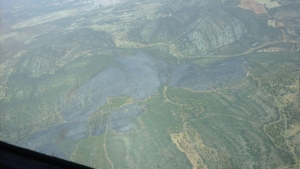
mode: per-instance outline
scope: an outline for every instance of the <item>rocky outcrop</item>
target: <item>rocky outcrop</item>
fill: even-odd
[[[240,39],[246,31],[244,24],[238,19],[228,15],[223,9],[222,6],[223,1],[216,0],[212,1],[203,0],[199,1],[193,0],[183,2],[179,0],[177,2],[171,1],[173,2],[166,1],[162,9],[157,11],[153,19],[142,19],[133,22],[133,25],[137,25],[129,32],[128,36],[141,43],[156,43],[158,42],[171,43],[175,44],[182,54],[190,56],[193,55],[206,55],[225,46],[232,44]]]
[[[229,17],[224,14],[220,13],[220,14],[215,13],[203,18],[199,19],[192,24],[190,26],[187,31],[186,35],[182,37],[187,41],[179,44],[184,51],[189,54],[189,50],[196,50],[201,55],[205,55],[216,50],[220,48],[231,44],[239,40],[242,36],[244,32],[245,28],[243,24],[239,20]]]

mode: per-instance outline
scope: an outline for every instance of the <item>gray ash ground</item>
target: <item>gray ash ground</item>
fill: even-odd
[[[105,104],[107,98],[111,97],[122,96],[128,96],[138,100],[142,100],[158,92],[158,87],[162,85],[160,81],[159,74],[158,70],[155,65],[155,62],[151,61],[151,58],[144,55],[136,55],[129,57],[120,57],[115,60],[116,65],[108,68],[101,72],[89,81],[80,87],[75,95],[73,100],[65,105],[64,106],[61,113],[63,117],[66,121],[73,121],[84,120],[93,113],[97,109]]]
[[[247,73],[243,70],[243,64],[246,64],[246,59],[237,58],[236,59],[232,59],[216,64],[204,67],[200,67],[196,65],[182,65],[177,67],[173,72],[169,81],[170,86],[182,87],[191,89],[195,91],[199,91],[212,90],[216,88],[224,87],[228,87],[234,83],[242,81],[245,77]]]
[[[28,148],[37,150],[40,152],[51,155],[51,154],[55,154],[56,157],[62,158],[66,159],[66,156],[61,148],[60,143],[63,140],[67,138],[71,140],[76,143],[82,139],[88,136],[86,131],[88,127],[87,122],[85,121],[79,121],[77,122],[71,122],[59,124],[54,126],[47,129],[37,131],[28,138],[21,142],[20,146]],[[76,144],[72,144],[74,145],[70,149],[75,149]]]
[[[143,100],[158,92],[159,87],[165,85],[188,88],[195,91],[210,90],[217,86],[225,84],[229,85],[233,82],[242,81],[247,74],[243,69],[243,64],[245,64],[245,59],[233,59],[220,63],[205,67],[201,67],[192,64],[188,65],[172,65],[168,64],[162,60],[142,53],[137,54],[129,57],[117,57],[113,66],[109,67],[78,88],[74,95],[71,99],[66,97],[61,108],[61,114],[65,123],[55,125],[47,129],[37,131],[21,143],[21,146],[38,150],[44,153],[49,154],[53,153],[62,158],[68,156],[75,148],[76,143],[89,135],[89,127],[86,119],[93,114],[97,109],[106,104],[106,99],[111,97],[124,96],[131,97],[137,100]],[[119,133],[127,132],[135,128],[137,123],[134,117],[140,116],[145,113],[145,109],[141,106],[136,104],[132,104],[121,107],[120,109],[112,111],[109,118],[99,118],[99,123],[91,128],[91,135],[96,136],[105,133],[107,126]],[[73,146],[69,147],[68,154],[64,155],[61,149],[60,141],[65,139],[74,142]]]
[[[117,131],[115,132],[121,133],[126,132],[128,131],[134,127],[136,122],[134,119],[134,117],[139,116],[145,113],[147,111],[142,107],[141,106],[134,104],[130,104],[132,105],[128,105],[124,106],[120,109],[113,112],[110,117],[108,126],[113,129]]]

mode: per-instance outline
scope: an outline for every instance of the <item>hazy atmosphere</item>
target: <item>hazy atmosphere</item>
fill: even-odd
[[[300,169],[300,0],[295,0],[0,0],[0,140],[12,144],[95,168],[104,169],[292,169]]]

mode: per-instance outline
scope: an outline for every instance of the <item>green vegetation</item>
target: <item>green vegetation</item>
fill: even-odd
[[[212,169],[259,168],[300,168],[300,69],[298,21],[297,6],[290,2],[282,7],[275,8],[262,15],[238,7],[238,1],[184,0],[146,0],[142,1],[132,0],[117,4],[100,7],[89,1],[79,2],[71,1],[59,7],[51,2],[39,2],[33,8],[25,3],[11,10],[2,10],[11,17],[3,21],[4,36],[0,40],[1,53],[0,74],[0,140],[51,154],[54,150],[73,161],[96,168],[126,169],[135,168],[194,168]],[[44,16],[53,16],[53,12],[75,7],[77,12],[65,18],[42,24]],[[270,18],[274,19],[279,27],[267,26]],[[38,7],[47,5],[51,6],[44,10]],[[23,14],[26,21],[18,21]],[[22,6],[29,7],[22,10]]]
[[[95,137],[90,137],[80,141],[77,146],[76,149],[73,154],[71,159],[79,163],[96,168],[111,168],[111,164],[110,164],[108,159],[107,158],[104,146],[105,146],[105,135],[101,135],[103,136]]]
[[[196,64],[200,66],[204,66],[216,63],[219,63],[228,59],[229,58],[219,57],[202,57],[204,58],[190,59],[189,61]]]
[[[190,166],[190,165],[184,154],[180,152],[172,142],[169,135],[168,131],[168,127],[176,125],[176,119],[171,113],[178,112],[178,107],[163,101],[162,93],[158,95],[152,97],[146,101],[147,108],[147,113],[141,116],[142,127],[139,132],[131,133],[131,132],[120,135],[112,132],[108,132],[107,139],[107,148],[108,156],[114,158],[111,158],[115,168],[150,168],[154,167],[161,168],[186,168]]]
[[[107,102],[104,106],[103,105],[100,109],[104,111],[107,111],[120,108],[120,107],[130,103],[131,101],[132,103],[132,98],[124,97],[115,97],[113,98],[109,98],[108,97]]]
[[[61,99],[66,99],[62,97],[65,94],[71,97],[78,88],[81,85],[90,79],[106,67],[112,64],[113,57],[109,56],[99,56],[99,51],[87,58],[81,57],[71,62],[63,68],[58,70],[52,75],[50,74],[35,78],[30,78],[26,77],[26,71],[16,71],[8,81],[7,85],[12,86],[6,90],[6,98],[0,102],[2,116],[6,118],[1,124],[4,126],[10,126],[12,127],[4,127],[3,136],[7,134],[4,140],[13,143],[17,143],[17,141],[26,138],[30,133],[53,125],[62,121],[59,111]],[[20,63],[16,67],[22,67]],[[13,126],[10,124],[14,121]]]
[[[296,63],[300,63],[296,53],[289,53],[288,58],[272,52],[267,54],[254,54],[246,56],[248,76],[241,82],[228,87],[215,90],[196,92],[189,89],[166,86],[160,87],[158,93],[144,100],[136,100],[130,97],[122,96],[107,98],[105,105],[99,107],[87,120],[88,124],[88,137],[76,142],[69,138],[57,140],[67,158],[83,164],[98,168],[137,168],[141,167],[150,168],[185,168],[189,167],[228,168],[242,168],[252,163],[259,167],[295,165],[298,157],[289,143],[298,144],[295,139],[291,140],[290,137],[296,137],[295,126],[299,125],[299,69]],[[105,56],[95,52],[91,56],[79,57],[64,67],[55,71],[55,75],[45,75],[38,77],[38,81],[28,78],[11,78],[7,83],[15,87],[8,90],[9,98],[6,102],[1,102],[4,112],[9,112],[14,105],[19,105],[11,114],[7,113],[3,118],[10,119],[3,123],[4,133],[13,133],[7,140],[21,139],[34,131],[45,128],[62,121],[59,112],[59,102],[57,98],[62,98],[62,92],[72,98],[80,86],[93,77],[100,71],[113,64],[113,57],[109,55]],[[113,112],[126,105],[136,104],[144,107],[147,113],[130,119],[135,121],[133,129],[128,132],[118,133],[108,127],[108,122]],[[199,66],[205,66],[223,62],[226,58],[201,58],[193,60]],[[18,120],[18,124],[9,130],[7,122]],[[180,60],[182,64],[187,64],[189,60]],[[175,59],[169,59],[170,62],[175,63]],[[47,110],[43,115],[40,110]],[[18,75],[17,71],[14,76]]]

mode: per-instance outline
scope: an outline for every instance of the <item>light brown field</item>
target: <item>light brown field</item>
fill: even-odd
[[[71,16],[73,16],[77,14],[77,10],[66,10],[64,11],[59,11],[34,17],[26,20],[20,21],[22,22],[17,23],[12,26],[13,29],[25,28],[27,27],[34,26],[45,23],[56,20],[64,18]]]
[[[181,152],[185,153],[190,162],[193,166],[193,169],[195,169],[202,168],[207,169],[207,167],[204,163],[202,159],[199,155],[194,147],[198,145],[196,144],[199,143],[199,146],[203,146],[203,144],[200,139],[196,142],[192,142],[191,138],[185,133],[173,133],[172,135],[171,133],[171,138],[174,143]]]
[[[257,14],[265,14],[267,13],[263,5],[259,3],[258,3],[254,0],[241,0],[239,7],[243,8],[244,9],[252,10]]]
[[[269,47],[271,48],[266,48],[258,50],[257,52],[277,52],[286,51],[286,49],[277,47]]]
[[[266,8],[270,9],[273,8],[281,6],[280,5],[277,0],[254,0],[257,2],[261,4],[265,4]]]

